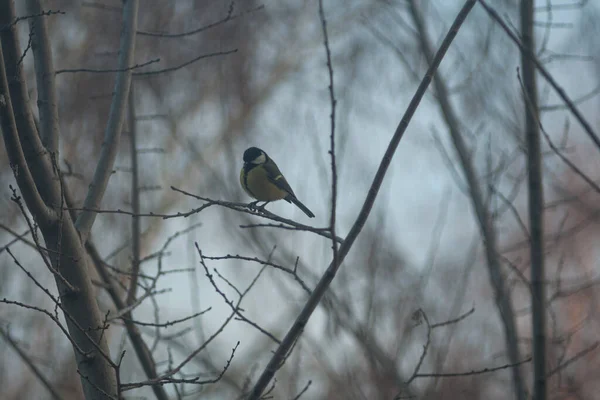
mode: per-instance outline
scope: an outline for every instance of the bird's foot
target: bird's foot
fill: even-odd
[[[261,205],[260,206],[258,205],[259,201],[255,201],[248,204],[248,208],[252,209],[259,212],[264,212],[265,210],[266,212],[265,207],[269,202],[268,201]]]
[[[268,201],[263,204],[263,205],[255,207],[260,211],[262,212],[266,211],[265,208],[268,203],[269,205],[269,202]]]
[[[258,207],[257,205],[259,201],[255,201],[248,203],[246,207],[250,209],[257,209]]]

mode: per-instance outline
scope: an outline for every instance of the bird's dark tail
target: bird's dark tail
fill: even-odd
[[[305,213],[308,217],[313,218],[316,216],[303,204],[294,196],[289,195],[286,199],[287,200],[293,203]]]

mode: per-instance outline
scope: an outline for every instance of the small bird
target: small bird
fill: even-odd
[[[243,157],[244,164],[240,173],[240,182],[242,187],[246,193],[257,200],[257,201],[250,204],[256,205],[261,200],[267,202],[259,208],[264,208],[269,202],[282,199],[294,204],[304,212],[308,217],[312,218],[316,216],[303,204],[298,200],[290,186],[282,174],[274,161],[261,149],[254,147],[250,147],[244,152]]]

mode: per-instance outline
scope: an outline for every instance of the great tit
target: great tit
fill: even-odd
[[[261,149],[254,147],[250,147],[244,152],[243,157],[244,164],[240,173],[240,183],[245,192],[256,200],[255,205],[259,201],[266,201],[262,208],[272,201],[283,199],[288,202],[293,203],[305,213],[308,217],[312,218],[316,216],[304,205],[298,200],[290,186],[282,174],[274,161]]]

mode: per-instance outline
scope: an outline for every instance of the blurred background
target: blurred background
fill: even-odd
[[[503,330],[489,281],[482,241],[465,178],[440,108],[440,94],[431,86],[402,140],[366,226],[337,275],[328,294],[276,378],[271,395],[276,399],[293,399],[310,384],[302,399],[391,399],[399,393],[407,398],[448,399],[507,399],[511,382],[509,370],[456,377],[417,377],[405,388],[428,344],[419,372],[437,374],[475,371],[508,364]],[[236,2],[179,0],[175,2],[141,1],[135,59],[140,64],[159,57],[161,61],[136,70],[134,93],[142,212],[169,213],[186,212],[202,203],[172,190],[171,186],[202,196],[234,202],[250,201],[238,184],[243,151],[252,145],[262,148],[276,161],[301,201],[317,215],[313,221],[288,202],[270,203],[269,211],[317,227],[328,227],[331,197],[329,81],[317,1],[278,0]],[[181,372],[209,380],[219,375],[239,340],[239,346],[223,379],[211,385],[168,387],[172,398],[235,399],[255,381],[281,340],[308,296],[292,274],[267,266],[241,302],[242,314],[256,325],[231,317],[232,310],[206,276],[194,243],[209,257],[236,255],[267,260],[293,271],[312,289],[332,258],[330,241],[313,233],[267,227],[244,228],[240,226],[264,222],[261,218],[215,206],[186,218],[142,218],[142,274],[161,275],[156,289],[166,291],[144,301],[134,312],[134,320],[163,324],[211,308],[204,315],[167,327],[140,326],[161,371],[181,361],[216,333],[216,337]],[[497,252],[514,309],[522,358],[531,352],[526,170],[519,50],[479,6],[475,6],[439,68],[498,236]],[[546,82],[539,77],[541,124],[557,151],[543,137],[548,299],[550,393],[552,399],[595,399],[600,389],[597,352],[598,328],[598,194],[556,155],[563,154],[592,180],[598,181],[599,153]],[[427,68],[414,13],[407,1],[325,0],[335,82],[338,191],[337,235],[345,237],[360,209],[387,145]],[[600,1],[539,1],[536,10],[536,53],[595,129],[599,127],[600,60],[598,56]],[[32,310],[1,304],[0,325],[8,338],[0,338],[0,384],[5,399],[42,399],[50,396],[15,350],[18,346],[67,400],[83,398],[70,344],[49,318]],[[61,133],[60,166],[78,205],[83,201],[99,155],[114,82],[114,73],[61,72],[57,77]],[[66,13],[48,17],[56,69],[115,68],[121,19],[119,1],[63,1],[45,1],[45,8]],[[39,281],[56,293],[55,281],[34,249],[14,237],[27,231],[26,223],[10,196],[14,180],[3,145],[0,149],[0,249],[6,244]],[[131,261],[131,217],[117,213],[99,214],[91,237],[115,276],[126,284]],[[206,262],[219,288],[233,301],[257,278],[263,264],[227,257]],[[0,251],[0,297],[54,310],[47,296]],[[119,155],[101,208],[131,210],[130,130],[123,132]],[[416,1],[431,47],[437,49],[462,4],[455,1]],[[114,359],[125,348],[121,380],[129,383],[146,379],[118,320],[112,322],[109,338]],[[518,27],[518,1],[500,0],[492,4],[510,26]],[[36,95],[32,56],[24,58],[34,111]],[[102,313],[114,307],[101,286],[96,287]],[[465,316],[461,321],[428,331],[423,315],[433,324]],[[152,398],[151,390],[144,388],[124,393],[130,398]],[[238,51],[185,64],[201,55],[234,50]],[[28,26],[18,24],[23,50],[27,44]],[[216,24],[196,34],[172,37],[165,35],[186,32]],[[520,368],[527,383],[531,378],[529,363]],[[182,67],[147,76],[143,72]]]

